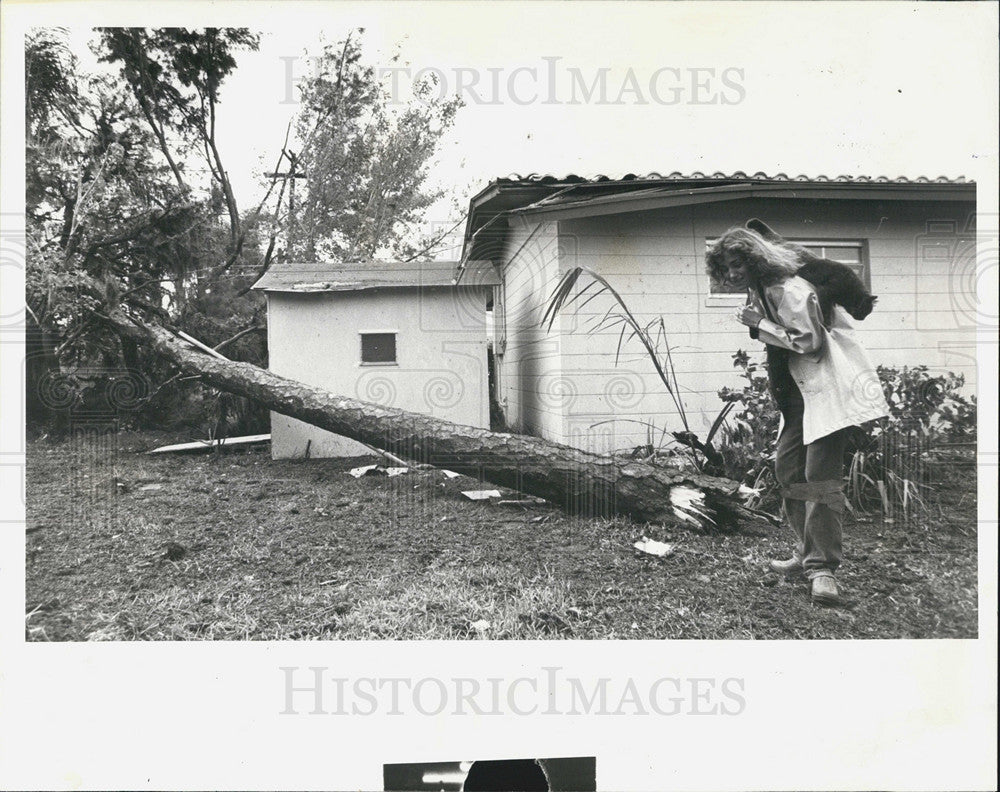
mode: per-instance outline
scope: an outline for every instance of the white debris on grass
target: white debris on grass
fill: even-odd
[[[471,491],[463,491],[462,494],[469,499],[474,501],[485,500],[492,498],[500,498],[501,494],[498,490],[475,490]]]
[[[271,434],[261,434],[238,437],[201,440],[195,442],[167,445],[155,448],[146,453],[155,454],[189,451],[206,451],[220,447],[253,444],[268,442],[271,438]]]
[[[471,627],[477,632],[482,633],[489,629],[491,627],[491,623],[488,620],[482,619],[471,623]]]
[[[653,540],[643,536],[640,540],[635,542],[633,546],[638,550],[645,553],[660,557],[671,556],[675,551],[674,545]]]
[[[448,470],[442,469],[441,472],[449,479],[457,477],[461,474]]]
[[[383,467],[377,464],[370,464],[372,465],[363,466],[351,469],[348,474],[356,478],[368,475],[384,475],[390,477],[401,475],[409,472],[409,468],[405,467]]]

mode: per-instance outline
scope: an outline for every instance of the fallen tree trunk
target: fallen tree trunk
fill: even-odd
[[[624,463],[538,438],[457,425],[436,418],[340,396],[280,376],[251,364],[219,359],[194,348],[166,329],[116,311],[101,316],[123,337],[148,346],[189,375],[195,375],[216,388],[254,400],[272,410],[338,434],[417,461],[472,475],[552,501],[570,512],[605,516],[620,514],[639,520],[659,523],[683,521],[703,529],[733,529],[764,516],[743,506],[735,481],[638,462]]]

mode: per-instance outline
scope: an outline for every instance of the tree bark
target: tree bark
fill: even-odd
[[[189,375],[195,375],[216,388],[251,399],[281,414],[413,460],[472,475],[549,500],[571,512],[603,516],[624,515],[640,521],[660,523],[684,522],[705,530],[734,530],[767,516],[743,506],[736,482],[690,471],[629,461],[625,463],[539,438],[490,431],[341,396],[276,375],[251,364],[214,358],[187,344],[165,328],[128,316],[117,310],[101,316],[124,337],[148,346]]]

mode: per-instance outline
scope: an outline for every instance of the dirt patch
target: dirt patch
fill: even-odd
[[[348,470],[376,459],[272,461],[267,447],[220,454],[147,456],[146,450],[181,437],[94,433],[59,442],[44,440],[28,445],[26,633],[29,640],[321,639],[935,638],[977,636],[976,506],[974,477],[958,475],[936,486],[930,512],[919,520],[886,522],[881,514],[849,520],[845,530],[845,563],[839,576],[851,607],[834,610],[812,606],[805,582],[786,580],[766,570],[767,559],[787,556],[787,535],[762,523],[751,533],[712,536],[618,520],[591,520],[570,516],[551,505],[503,505],[465,500],[460,491],[495,486],[429,469],[392,477],[347,475]],[[638,553],[631,544],[643,535],[676,545],[674,554],[661,558]],[[506,499],[523,497],[499,487]]]

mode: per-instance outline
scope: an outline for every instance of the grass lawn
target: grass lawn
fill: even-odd
[[[841,583],[849,605],[837,610],[812,606],[805,581],[784,579],[766,569],[766,560],[789,555],[788,535],[763,523],[744,534],[702,535],[680,528],[573,517],[550,505],[520,506],[468,501],[460,492],[485,486],[476,480],[427,469],[393,477],[351,477],[346,470],[375,459],[271,461],[268,448],[221,454],[148,456],[146,449],[186,438],[124,433],[28,444],[26,634],[29,640],[525,639],[972,638],[977,634],[976,496],[972,467],[934,486],[930,512],[918,519],[887,521],[879,514],[847,521]],[[643,535],[676,545],[674,555],[654,558],[631,546]]]

